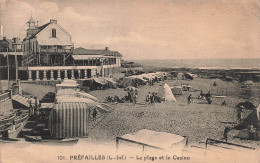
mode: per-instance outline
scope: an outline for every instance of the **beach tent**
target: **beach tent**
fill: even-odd
[[[185,79],[188,79],[193,80],[193,75],[190,73],[184,73]]]
[[[108,87],[113,88],[117,88],[118,87],[118,83],[111,78],[104,78],[108,83]]]
[[[144,151],[149,151],[149,149],[161,150],[165,152],[169,152],[173,151],[178,153],[182,151],[182,150],[185,146],[187,142],[187,140],[185,137],[175,134],[163,132],[158,132],[150,130],[144,129],[143,129],[133,133],[126,134],[120,137],[116,137],[116,146],[119,147],[119,144],[123,146],[123,145],[127,145],[125,146],[131,149],[131,144],[136,146],[134,146],[138,151],[139,147]]]
[[[145,85],[145,80],[141,80],[140,78],[134,77],[125,77],[120,84],[121,87],[125,88],[129,86],[135,86],[137,82],[138,85]]]
[[[177,78],[179,80],[185,80],[185,75],[182,73],[178,73]]]
[[[172,93],[175,95],[182,95],[183,94],[182,87],[180,86],[173,86],[175,87],[171,87]]]
[[[176,99],[173,94],[171,89],[167,83],[166,83],[161,87],[160,88],[158,92],[158,95],[163,98],[165,98],[165,101],[176,101]]]
[[[254,104],[248,101],[244,101],[246,102],[241,102],[236,106],[243,109],[255,110],[253,109],[257,108],[253,105]]]
[[[138,89],[137,88],[132,86],[129,86],[125,88],[124,91],[130,91],[130,90],[134,91],[138,91]]]
[[[108,82],[104,79],[102,78],[93,78],[91,85],[91,89],[97,89],[98,88],[103,89],[107,87],[108,86]]]
[[[120,86],[125,88],[129,86],[132,86],[132,78],[128,77],[124,77],[121,83],[120,82]]]
[[[69,101],[71,102],[58,102],[58,103],[54,105],[53,109],[50,114],[49,119],[48,126],[52,137],[55,138],[65,138],[80,137],[84,137],[88,136],[89,130],[89,116],[90,108],[87,104],[86,102],[73,102]]]
[[[249,126],[251,122],[258,133],[259,136],[260,134],[260,118],[259,120],[260,114],[260,105],[248,115],[247,118],[244,119],[241,125],[240,125],[243,129],[239,131],[239,132],[235,137],[243,139],[249,139],[250,137],[248,129],[248,125]]]

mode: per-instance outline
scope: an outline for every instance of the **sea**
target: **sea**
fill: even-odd
[[[144,66],[162,67],[173,68],[190,68],[209,69],[260,69],[260,58],[244,58],[242,59],[179,59],[159,60],[131,60],[134,62],[139,63]]]

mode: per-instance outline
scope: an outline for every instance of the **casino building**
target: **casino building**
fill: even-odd
[[[50,80],[73,79],[81,79],[102,76],[109,76],[115,73],[120,71],[121,61],[122,56],[119,52],[115,51],[110,51],[107,47],[103,49],[90,49],[78,48],[74,49],[74,45],[70,34],[58,24],[57,20],[53,20],[41,26],[37,24],[31,16],[30,21],[27,22],[28,26],[26,38],[24,38],[22,45],[23,57],[22,64],[19,68],[19,78],[29,80]]]

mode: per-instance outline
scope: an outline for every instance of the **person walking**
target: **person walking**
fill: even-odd
[[[188,104],[192,103],[191,102],[192,95],[190,94],[187,99],[188,100]]]

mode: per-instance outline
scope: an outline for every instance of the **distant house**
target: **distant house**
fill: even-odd
[[[0,52],[6,52],[7,50],[8,48],[8,50],[12,48],[12,40],[8,39],[5,38],[7,37],[3,37],[2,41],[1,39],[0,42]]]
[[[0,52],[7,52],[7,48],[9,52],[14,52],[16,50],[17,52],[21,52],[22,51],[21,47],[22,43],[20,40],[20,38],[16,37],[15,37],[12,39],[8,39],[5,37],[4,36],[2,40],[0,40]]]
[[[0,40],[0,79],[2,79],[3,80],[8,78],[8,72],[7,63],[10,63],[9,64],[9,71],[10,79],[15,79],[16,75],[14,74],[16,73],[15,68],[16,64],[15,66],[16,60],[18,66],[20,66],[22,62],[23,54],[21,47],[22,44],[19,38],[17,37],[16,37],[12,39],[8,39],[5,37],[4,36],[2,40]],[[8,62],[7,62],[7,58],[10,61]],[[15,58],[15,56],[17,56],[17,60]]]

